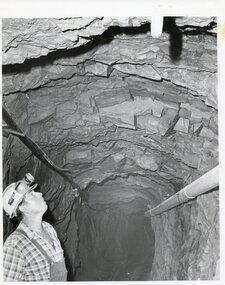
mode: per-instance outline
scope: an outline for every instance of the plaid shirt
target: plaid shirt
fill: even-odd
[[[22,222],[21,222],[18,228],[26,232],[29,238],[29,239],[23,234],[16,231],[11,234],[7,239],[4,244],[4,259],[3,263],[4,271],[4,281],[25,281],[29,282],[34,281],[50,281],[50,267],[48,262],[42,254],[32,242],[30,239],[35,239],[55,262],[64,260],[63,251],[60,242],[57,237],[56,231],[54,229],[51,225],[45,222],[42,222],[43,228],[47,231],[51,238],[53,242],[53,246],[47,241],[27,226]]]

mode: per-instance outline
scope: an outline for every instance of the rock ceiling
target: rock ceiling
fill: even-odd
[[[190,26],[190,18],[177,18],[176,23],[181,27],[191,27],[195,32],[182,35],[182,53],[177,61],[172,61],[170,55],[170,34],[165,32],[159,39],[153,39],[148,31],[140,26],[147,21],[146,18],[113,19],[95,18],[79,18],[73,19],[5,19],[3,25],[3,93],[5,102],[14,113],[17,107],[16,114],[24,114],[17,119],[28,127],[29,135],[40,145],[50,149],[64,147],[65,151],[64,163],[74,169],[78,163],[81,169],[73,172],[82,187],[86,187],[91,181],[100,182],[107,178],[132,174],[144,175],[150,173],[163,179],[183,179],[188,182],[193,169],[197,169],[203,174],[217,162],[217,141],[218,125],[217,121],[216,60],[216,40],[212,26],[213,18],[192,21]],[[103,33],[109,26],[139,26],[140,30],[131,31],[122,29],[100,39],[88,46],[95,37]],[[209,30],[204,37],[196,31],[200,25]],[[86,44],[83,50],[74,48]],[[49,53],[59,49],[64,49],[59,53]],[[69,53],[63,50],[73,48]],[[30,59],[39,57],[39,61]]]
[[[3,65],[21,63],[30,58],[37,58],[41,56],[44,56],[57,50],[66,49],[70,49],[84,45],[93,40],[97,36],[101,35],[109,28],[114,26],[121,27],[139,27],[144,24],[150,22],[151,18],[136,18],[132,17],[123,19],[119,18],[105,18],[78,18],[56,19],[52,18],[32,19],[27,18],[17,19],[3,19],[2,32],[3,30],[3,38],[2,43],[3,57],[2,61]],[[176,24],[181,30],[192,31],[198,30],[200,28],[211,33],[215,33],[215,18],[201,18],[179,17],[176,20]]]

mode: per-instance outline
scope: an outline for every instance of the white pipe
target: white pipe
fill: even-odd
[[[161,36],[163,28],[163,16],[156,15],[151,17],[151,34],[153,38],[159,38]]]
[[[153,216],[158,215],[175,207],[206,192],[215,188],[219,186],[219,166],[217,166],[196,180],[191,183],[175,194],[157,206],[152,209],[145,212],[145,216]]]

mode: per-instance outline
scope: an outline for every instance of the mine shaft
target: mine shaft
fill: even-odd
[[[154,34],[152,17],[110,18],[100,17],[84,18],[3,18],[2,23],[3,166],[3,187],[18,180],[28,172],[34,176],[48,205],[44,220],[54,225],[64,252],[69,281],[126,281],[169,280],[219,280],[219,191],[217,72],[217,49],[216,18],[163,17],[160,34]],[[3,215],[4,239],[17,227],[17,222]]]

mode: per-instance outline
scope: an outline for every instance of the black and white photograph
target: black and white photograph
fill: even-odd
[[[3,282],[97,281],[220,281],[220,217],[219,168],[218,77],[218,15],[200,16],[172,16],[158,15],[122,17],[112,16],[74,16],[69,17],[3,17],[1,29],[2,37],[2,206],[2,226]]]

